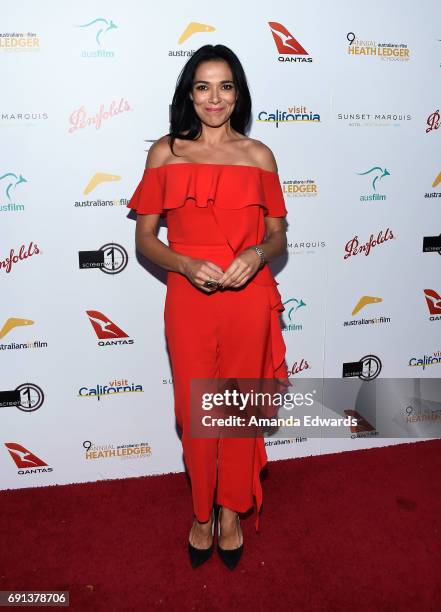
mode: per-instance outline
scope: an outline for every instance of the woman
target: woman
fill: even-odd
[[[141,253],[167,271],[167,290],[164,313],[165,331],[172,366],[176,420],[182,431],[184,460],[190,476],[195,517],[190,532],[188,546],[192,567],[198,566],[210,557],[214,546],[214,500],[219,507],[217,551],[230,570],[235,567],[243,550],[243,537],[238,514],[247,511],[257,499],[256,530],[262,501],[260,473],[267,461],[263,438],[193,438],[190,433],[190,380],[194,378],[288,378],[285,360],[285,347],[277,315],[284,310],[278,289],[267,262],[286,251],[285,206],[273,154],[265,144],[244,135],[251,113],[251,100],[244,71],[236,55],[224,45],[205,45],[195,52],[185,65],[178,80],[171,108],[171,130],[150,147],[143,177],[128,205],[137,211],[136,246]],[[169,247],[156,237],[159,215],[167,216]]]

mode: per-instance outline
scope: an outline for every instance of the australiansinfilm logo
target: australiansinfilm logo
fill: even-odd
[[[427,198],[441,198],[441,192],[440,188],[441,182],[441,170],[434,179],[432,183],[432,188],[438,188],[438,191],[434,191],[426,192],[424,197]]]
[[[96,190],[100,194],[109,184],[113,184],[121,181],[121,176],[113,173],[97,172],[91,176],[83,191],[83,195],[87,196]],[[83,208],[87,209],[96,208],[115,208],[128,205],[129,199],[122,197],[115,197],[108,200],[98,196],[96,198],[76,200],[74,203],[74,208]]]
[[[11,390],[0,390],[0,408],[15,407],[24,412],[33,412],[39,409],[42,405],[44,401],[44,392],[38,385],[31,383],[24,383]]]
[[[14,330],[13,336],[18,336],[19,332],[15,331],[18,328],[26,328],[34,324],[33,320],[16,317],[8,317],[2,325],[0,319],[0,341]],[[46,341],[38,340],[28,340],[25,342],[16,342],[12,340],[4,342],[0,342],[0,351],[5,350],[16,350],[36,348],[47,348],[48,344]]]
[[[365,308],[367,308],[369,313],[373,315],[368,317],[362,316],[344,321],[342,326],[346,327],[375,324],[374,325],[390,323],[391,322],[391,318],[387,316],[379,315],[375,312],[376,308],[375,305],[383,302],[383,298],[378,296],[362,295],[356,303],[352,311],[352,317],[355,317],[359,312]]]
[[[79,269],[98,269],[104,273],[109,274],[117,274],[121,272],[126,268],[128,261],[128,255],[126,250],[120,245],[116,243],[107,243],[97,250],[89,251],[79,251]]]
[[[213,33],[216,29],[214,26],[206,23],[192,21],[187,24],[182,31],[177,42],[178,45],[185,45],[189,39],[195,40],[193,37],[196,37],[196,40],[200,39],[199,34]],[[189,57],[193,55],[196,49],[186,48],[182,48],[176,49],[168,49],[168,56],[173,57]]]

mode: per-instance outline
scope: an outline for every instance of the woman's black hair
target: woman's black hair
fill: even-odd
[[[185,64],[178,78],[170,110],[170,123],[169,142],[171,150],[174,156],[173,146],[175,139],[196,140],[201,135],[202,129],[201,122],[194,109],[193,103],[189,96],[192,89],[195,72],[199,64],[203,62],[213,60],[217,61],[222,60],[227,62],[232,72],[233,78],[237,93],[237,98],[235,106],[230,118],[231,128],[244,135],[251,116],[251,98],[244,70],[240,61],[236,54],[226,46],[219,44],[217,45],[204,45],[195,52]]]

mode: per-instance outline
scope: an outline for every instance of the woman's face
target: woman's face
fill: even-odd
[[[230,117],[234,109],[236,101],[237,91],[233,81],[233,77],[231,69],[227,62],[220,60],[211,60],[200,63],[196,69],[190,96],[193,102],[196,113],[202,122],[208,126],[213,127],[218,127],[225,123]]]

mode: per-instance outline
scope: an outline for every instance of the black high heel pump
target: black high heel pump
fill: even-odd
[[[193,568],[200,566],[208,560],[212,554],[214,549],[214,532],[215,518],[214,509],[213,507],[212,520],[212,543],[210,547],[206,549],[200,549],[193,546],[188,541],[188,548],[191,564]]]
[[[240,546],[234,549],[224,549],[219,546],[219,543],[217,543],[217,548],[219,556],[223,562],[230,570],[234,570],[242,555],[243,551],[243,541]],[[218,541],[220,536],[220,525],[221,507],[218,514]],[[238,524],[240,523],[239,516],[237,515]]]

